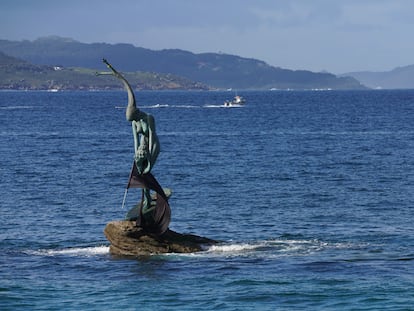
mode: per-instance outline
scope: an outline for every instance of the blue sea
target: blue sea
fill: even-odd
[[[204,236],[222,242],[199,253],[157,255],[135,258],[124,258],[111,255],[103,231],[107,222],[122,219],[140,197],[139,189],[129,189],[124,210],[122,202],[133,158],[133,140],[130,123],[125,120],[126,92],[0,92],[0,310],[414,310],[414,90],[379,91],[286,91],[238,92],[248,101],[244,107],[223,107],[223,101],[233,98],[234,92],[150,91],[136,92],[138,107],[155,117],[162,150],[153,171],[161,186],[171,188],[172,230]]]

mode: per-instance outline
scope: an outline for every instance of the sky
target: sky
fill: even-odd
[[[104,42],[109,43],[129,43],[136,46],[156,50],[175,48],[197,53],[213,52],[230,54],[262,60],[272,66],[296,70],[326,71],[337,74],[358,71],[389,71],[396,67],[414,64],[414,0],[186,0],[0,0],[0,39],[15,40],[31,40],[52,35],[71,38],[84,43]]]

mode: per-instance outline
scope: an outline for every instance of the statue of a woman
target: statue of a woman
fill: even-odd
[[[164,192],[150,172],[156,161],[160,150],[160,146],[156,131],[154,118],[137,108],[134,93],[128,81],[118,72],[113,67],[105,58],[103,61],[112,72],[98,74],[112,74],[121,80],[128,93],[128,104],[126,110],[126,119],[132,123],[132,129],[134,140],[134,156],[135,168],[138,176],[135,176],[143,186],[143,195],[140,205],[140,216],[136,224],[156,233],[163,233],[168,227],[170,219],[170,210],[168,204],[167,197]],[[157,202],[152,202],[150,189],[157,191]]]

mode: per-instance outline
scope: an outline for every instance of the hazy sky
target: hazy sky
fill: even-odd
[[[390,70],[396,67],[414,64],[414,0],[408,0],[203,0],[0,0],[0,39],[19,40],[33,40],[41,36],[56,35],[72,38],[82,42],[130,43],[134,45],[152,49],[178,48],[196,53],[207,52],[220,52],[259,59],[271,65],[289,69],[302,69],[340,73],[365,70],[378,71]]]

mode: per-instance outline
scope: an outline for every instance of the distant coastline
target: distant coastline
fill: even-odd
[[[292,89],[296,90],[315,89],[367,89],[364,85],[352,77],[339,77],[331,73],[321,72],[317,73],[305,70],[291,70],[271,66],[260,60],[219,53],[206,53],[196,54],[183,50],[173,49],[156,51],[134,46],[130,44],[84,43],[71,39],[52,36],[30,41],[16,41],[0,40],[0,88],[7,89],[63,89],[72,90],[109,89],[117,89],[116,82],[108,77],[94,77],[95,71],[105,70],[100,60],[104,57],[110,59],[120,70],[128,75],[128,79],[136,89],[160,90],[165,89],[195,89],[199,90],[220,89],[225,90],[230,88],[239,90],[256,89],[268,90],[273,89]]]

